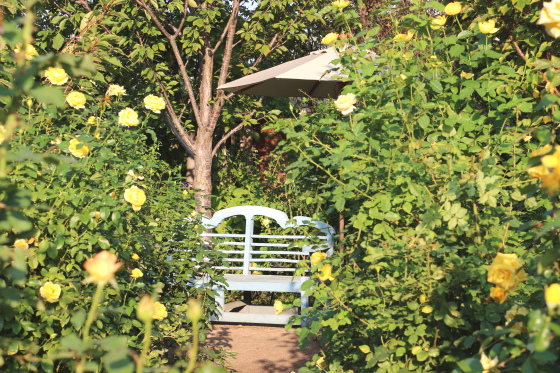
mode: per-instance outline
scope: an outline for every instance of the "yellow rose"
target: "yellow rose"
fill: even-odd
[[[560,305],[560,284],[556,283],[553,283],[545,289],[545,300],[548,308],[552,310],[553,309]]]
[[[14,243],[14,245],[13,246],[18,249],[22,249],[23,250],[28,249],[29,246],[26,240],[24,239],[17,239]]]
[[[493,359],[491,359],[483,352],[481,356],[480,362],[482,366],[483,370],[483,373],[486,373],[490,371],[495,367],[497,366],[498,362],[498,361],[497,357]]]
[[[336,8],[343,9],[350,5],[350,1],[348,0],[336,0],[332,2],[331,5]]]
[[[438,57],[434,55],[431,55],[430,58],[432,60],[431,65],[432,67],[436,67],[442,64],[442,62],[441,61],[437,61]]]
[[[92,279],[99,282],[104,283],[111,281],[114,277],[116,272],[123,264],[122,262],[117,262],[117,256],[105,250],[97,254],[93,257],[89,259],[84,263],[84,267],[86,271],[90,274]]]
[[[490,297],[499,303],[503,303],[507,298],[508,297],[508,293],[506,291],[499,287],[492,287],[490,291]]]
[[[312,265],[316,265],[322,261],[323,260],[327,258],[327,254],[323,252],[318,251],[311,254],[311,261]]]
[[[134,211],[139,211],[146,200],[146,196],[144,191],[136,186],[132,186],[132,187],[125,190],[124,195],[124,199],[132,205]]]
[[[489,20],[485,22],[480,22],[478,23],[479,31],[484,34],[491,34],[495,33],[500,29],[495,27],[495,20]]]
[[[396,42],[403,42],[411,40],[415,33],[409,30],[408,30],[406,34],[398,34],[392,39]]]
[[[138,115],[133,109],[127,107],[127,108],[121,110],[118,115],[118,123],[122,126],[130,127],[134,126],[138,126],[139,122]]]
[[[518,258],[516,254],[506,254],[498,253],[488,270],[488,282],[492,283],[506,291],[511,290],[512,292],[516,288],[520,281],[526,280],[526,275],[523,269],[521,269],[522,263]]]
[[[25,58],[27,60],[31,60],[33,57],[39,55],[33,45],[29,44],[26,45]],[[21,51],[21,45],[17,45],[14,51],[19,54]]]
[[[134,253],[132,256],[132,259],[135,260],[139,260],[140,258],[138,254]]]
[[[49,67],[45,72],[45,76],[50,83],[56,85],[61,85],[65,84],[68,80],[68,76],[64,69],[60,68],[53,67]]]
[[[519,306],[516,303],[511,309],[506,312],[506,321],[508,324],[512,322],[514,318],[518,315],[522,315],[526,316],[529,314],[529,310],[527,308]],[[527,332],[527,327],[521,322],[517,322],[514,324],[509,326],[509,328],[514,330],[518,332]]]
[[[276,311],[276,313],[274,314],[278,315],[282,313],[284,309],[284,307],[283,303],[279,300],[275,300],[274,304],[273,306]]]
[[[555,38],[560,37],[560,0],[554,0],[552,1],[543,3],[543,7],[540,14],[537,24],[545,26],[545,31],[551,36]]]
[[[149,94],[151,95],[146,96],[143,101],[146,108],[154,112],[155,113],[161,113],[161,110],[165,109],[166,105],[164,99],[161,97],[153,95]]]
[[[79,109],[81,108],[85,108],[86,98],[81,92],[76,91],[72,91],[66,96],[66,101],[71,107]]]
[[[160,321],[167,317],[168,315],[167,309],[166,309],[165,305],[164,305],[159,302],[155,302],[154,305],[154,310],[153,319],[159,320]]]
[[[84,143],[83,143],[76,139],[72,139],[69,143],[69,150],[72,155],[78,158],[82,158],[86,156],[88,154],[89,150],[88,146]]]
[[[88,117],[87,123],[93,125],[95,125],[97,121],[97,120],[95,116],[92,116]]]
[[[137,268],[136,268],[132,270],[131,275],[134,278],[138,278],[143,276],[143,274],[141,270]]]
[[[460,13],[461,13],[462,7],[460,2],[451,2],[446,5],[444,9],[445,13],[450,16],[456,15]]]
[[[121,85],[110,84],[106,93],[106,96],[117,96],[126,95],[126,91],[124,87],[120,86]]]
[[[61,289],[60,285],[52,283],[53,282],[47,281],[40,289],[40,294],[46,301],[51,303],[56,302],[58,301],[61,294]]]
[[[334,103],[335,106],[337,110],[341,112],[343,115],[347,115],[351,113],[355,108],[354,104],[356,103],[356,98],[354,94],[350,93],[345,95],[340,95]]]
[[[318,271],[321,273],[317,273],[317,275],[321,281],[325,281],[329,280],[333,281],[334,279],[332,276],[332,267],[330,264],[326,264]]]
[[[334,32],[327,34],[321,41],[322,44],[326,45],[330,45],[334,43],[338,38],[339,34]]]
[[[445,16],[441,15],[443,16],[438,16],[432,19],[431,22],[431,26],[430,26],[433,30],[437,30],[441,28],[446,22],[446,16]]]

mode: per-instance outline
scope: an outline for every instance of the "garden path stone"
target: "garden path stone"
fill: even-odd
[[[236,358],[227,359],[231,364],[228,368],[231,372],[244,373],[287,373],[296,372],[299,368],[304,366],[319,349],[317,344],[311,340],[306,348],[300,349],[298,345],[298,338],[294,329],[286,331],[283,326],[262,326],[248,325],[214,324],[213,329],[207,336],[206,346],[215,348],[222,347],[236,354]]]

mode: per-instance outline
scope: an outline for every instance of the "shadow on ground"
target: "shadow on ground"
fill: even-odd
[[[318,350],[317,344],[311,341],[306,348],[300,349],[298,345],[298,338],[293,329],[286,332],[283,326],[263,326],[247,325],[213,324],[213,330],[207,335],[206,347],[217,348],[222,347],[236,353],[236,358],[228,361],[232,364],[229,368],[232,372],[247,373],[290,373],[304,366]]]

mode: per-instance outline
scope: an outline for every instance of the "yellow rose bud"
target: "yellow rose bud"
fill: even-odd
[[[164,99],[160,97],[153,95],[149,95],[144,98],[143,103],[144,101],[144,106],[155,113],[161,113],[161,110],[165,109],[166,105]]]
[[[160,321],[167,317],[168,315],[167,309],[166,309],[165,305],[164,305],[159,302],[155,302],[154,305],[154,310],[153,319],[159,320]],[[188,311],[187,313],[187,318],[188,316]]]
[[[111,85],[110,84],[106,93],[106,96],[119,96],[126,95],[126,91],[123,86],[112,84]]]
[[[136,268],[132,270],[131,275],[134,278],[138,278],[143,276],[143,274],[141,270],[137,268]]]
[[[117,262],[117,256],[105,250],[97,254],[93,257],[87,260],[84,264],[84,269],[91,275],[91,279],[101,283],[105,283],[110,281],[114,278],[116,271],[124,264],[121,262]]]
[[[327,254],[323,252],[318,251],[311,254],[311,261],[312,265],[316,265],[322,261],[327,258]]]
[[[24,239],[17,239],[14,243],[14,247],[18,249],[22,249],[23,250],[28,249],[29,246],[26,240]]]
[[[32,107],[33,103],[33,100],[32,99],[28,99],[26,102],[26,103],[28,107]]]
[[[432,19],[431,22],[431,26],[430,26],[433,30],[437,30],[441,28],[446,22],[446,16],[445,16],[441,15],[443,16],[438,16]]]
[[[139,124],[138,114],[132,109],[127,107],[119,112],[118,117],[118,123],[122,126],[129,127],[138,126]]]
[[[91,125],[95,125],[97,121],[96,117],[95,116],[92,116],[88,117],[87,123]]]
[[[45,76],[50,83],[56,85],[61,85],[65,84],[68,80],[68,76],[64,69],[60,68],[53,67],[49,67],[45,72]]]
[[[537,22],[538,25],[544,25],[546,32],[551,36],[555,38],[560,38],[560,3],[558,0],[554,0],[550,2],[544,2],[543,7],[540,13],[539,18]]]
[[[135,260],[139,260],[140,258],[138,254],[134,253],[132,256],[132,259]]]
[[[321,43],[325,45],[329,45],[333,44],[336,40],[338,40],[339,35],[340,34],[334,32],[327,34],[321,41]]]
[[[141,299],[138,305],[137,312],[137,318],[144,322],[148,322],[154,318],[155,310],[153,299],[150,295],[144,295]]]
[[[199,303],[199,302],[193,299],[189,299],[188,304],[187,313],[187,317],[191,322],[195,323],[202,318],[203,315],[202,308]]]
[[[336,109],[341,112],[342,115],[347,115],[351,113],[355,108],[354,104],[356,103],[356,98],[354,94],[350,93],[345,95],[340,95],[334,103]]]
[[[555,309],[559,304],[560,306],[560,284],[556,283],[553,283],[545,289],[545,299],[547,306],[550,310]]]
[[[331,5],[336,8],[343,9],[350,5],[350,1],[348,0],[336,0],[332,2]]]
[[[136,186],[132,186],[132,187],[125,190],[124,195],[124,199],[132,205],[134,211],[139,211],[146,200],[146,196],[144,191]]]
[[[71,107],[79,109],[80,108],[85,108],[86,98],[81,92],[76,91],[72,91],[66,96],[66,101]]]
[[[499,287],[492,287],[490,293],[490,297],[496,301],[498,303],[502,303],[507,299],[508,295],[508,293],[503,289]]]
[[[282,313],[284,309],[284,307],[283,303],[279,300],[275,300],[274,304],[273,306],[276,311],[276,313],[274,314],[278,315]]]
[[[491,34],[495,33],[500,29],[495,27],[495,20],[489,20],[487,21],[478,23],[479,31],[484,34]]]
[[[425,294],[421,294],[419,298],[419,302],[422,303],[426,303],[427,299],[426,295]]]
[[[83,143],[76,139],[72,139],[69,143],[69,150],[72,155],[78,158],[82,158],[86,156],[87,155],[89,151],[89,147],[84,143]]]
[[[61,294],[61,289],[60,285],[52,283],[53,282],[47,281],[40,289],[40,294],[46,301],[51,303],[56,302],[58,301]]]
[[[461,13],[462,7],[460,2],[451,2],[446,5],[444,9],[445,13],[450,16],[453,16],[458,14]]]

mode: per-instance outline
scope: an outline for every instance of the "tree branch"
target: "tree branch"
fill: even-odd
[[[214,147],[212,153],[212,157],[214,157],[223,143],[228,139],[235,133],[239,131],[244,125],[245,124],[241,123],[230,131],[225,135],[218,142]],[[257,109],[253,109],[248,115],[248,117],[252,117],[255,113]],[[259,97],[259,102],[262,102],[263,97]]]
[[[175,32],[173,36],[176,37],[180,35],[182,30],[187,16],[188,6],[188,0],[185,0],[184,7],[184,13],[179,25],[175,30]]]
[[[527,60],[526,56],[520,48],[517,42],[514,40],[513,35],[511,35],[510,33],[509,38],[513,45],[516,51],[521,58],[526,62]]]
[[[160,30],[166,37],[169,41],[173,51],[174,55],[179,67],[181,76],[186,89],[193,109],[193,113],[198,124],[201,124],[202,122],[198,105],[197,106],[196,96],[189,77],[182,59],[181,54],[177,45],[176,40],[176,34],[172,35],[167,31],[163,25],[156,16],[152,9],[142,0],[136,0],[136,3],[146,10],[152,17],[157,26]]]

